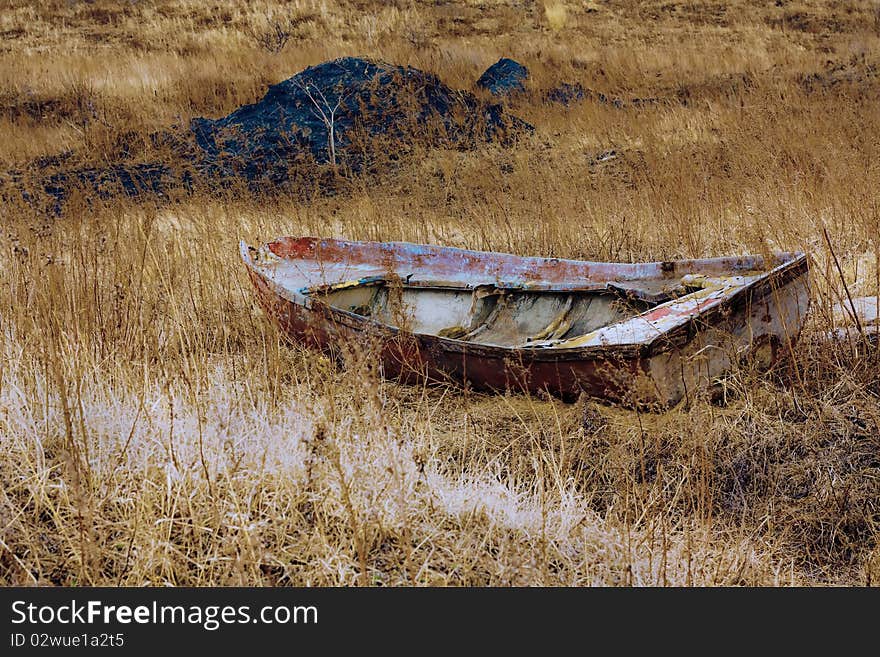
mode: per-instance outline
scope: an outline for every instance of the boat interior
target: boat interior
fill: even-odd
[[[590,333],[596,330],[637,316],[663,303],[677,299],[705,288],[708,282],[702,278],[671,280],[643,280],[636,282],[598,284],[584,289],[563,291],[496,284],[469,287],[408,281],[392,276],[377,276],[339,284],[316,286],[308,290],[307,295],[332,307],[408,331],[479,344],[511,347],[552,346]]]

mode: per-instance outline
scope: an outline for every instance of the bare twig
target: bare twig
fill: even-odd
[[[834,263],[837,270],[850,306],[848,309],[844,303],[844,307],[851,316],[860,334],[864,339],[865,334],[854,303],[839,262],[832,245],[828,233],[827,228],[823,226],[823,234]]]
[[[313,114],[323,122],[328,131],[328,150],[330,162],[335,168],[337,164],[335,142],[335,126],[336,114],[346,97],[345,93],[340,95],[333,107],[321,90],[313,85],[303,84],[298,81],[294,84],[306,94],[314,106],[312,109]],[[310,86],[317,94],[317,99],[310,89]]]
[[[276,54],[282,51],[291,37],[290,22],[273,21],[265,32],[255,34],[254,37],[259,45],[268,52]]]

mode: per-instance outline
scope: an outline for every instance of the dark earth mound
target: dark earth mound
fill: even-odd
[[[658,103],[658,98],[641,98],[635,97],[628,99],[610,96],[584,87],[578,83],[563,83],[544,92],[543,97],[544,102],[559,104],[566,106],[588,100],[599,104],[610,105],[618,109],[622,109],[630,107],[639,107]]]
[[[496,96],[507,96],[514,93],[525,91],[525,83],[529,76],[528,68],[510,58],[502,58],[486,70],[476,82],[476,86],[486,90]]]
[[[104,199],[117,194],[132,196],[145,192],[160,195],[172,189],[204,184],[214,187],[242,181],[252,188],[261,188],[302,178],[295,172],[329,167],[343,174],[373,169],[403,156],[416,144],[442,147],[471,148],[482,142],[508,143],[519,133],[532,131],[532,126],[507,112],[500,104],[482,101],[469,92],[452,89],[431,74],[413,68],[356,58],[343,58],[313,66],[272,87],[260,101],[240,108],[220,119],[193,118],[188,129],[161,132],[150,136],[152,144],[165,144],[168,160],[153,161],[136,153],[100,168],[55,167],[53,174],[38,166],[43,173],[38,185],[55,203],[56,210],[76,187]],[[13,178],[21,178],[20,172],[13,172]]]
[[[592,92],[579,84],[563,83],[545,92],[544,97],[545,102],[556,103],[562,104],[568,106],[569,104],[581,101],[588,97]]]
[[[526,94],[526,83],[530,76],[528,68],[509,58],[501,58],[486,70],[476,82],[476,86],[489,92],[498,99],[513,98]],[[566,106],[587,100],[622,108],[630,105],[635,106],[655,102],[654,99],[643,99],[635,98],[628,101],[608,96],[584,87],[580,83],[562,83],[537,93],[541,100],[546,103]]]
[[[528,124],[507,114],[500,105],[482,103],[469,93],[451,89],[434,76],[416,69],[355,58],[343,58],[314,66],[272,87],[259,103],[242,107],[222,119],[194,119],[190,126],[199,146],[209,157],[248,179],[267,177],[272,180],[282,180],[290,162],[302,158],[311,159],[320,164],[331,164],[357,171],[369,162],[369,144],[381,143],[383,149],[404,147],[416,141],[433,145],[469,147],[480,141],[508,141],[514,131],[531,129]]]

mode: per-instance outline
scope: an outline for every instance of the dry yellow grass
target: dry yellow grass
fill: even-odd
[[[878,63],[880,16],[873,2],[631,2],[612,0],[581,3],[456,2],[434,5],[323,0],[205,3],[191,0],[5,2],[0,18],[0,170],[28,171],[34,159],[72,150],[71,162],[96,164],[114,155],[120,143],[199,115],[220,116],[309,65],[351,53],[429,69],[452,86],[467,87],[502,54],[529,65],[535,90],[574,80],[616,99],[655,98],[650,104],[584,102],[567,108],[522,98],[513,109],[538,128],[512,148],[420,152],[388,172],[345,182],[335,196],[306,198],[292,190],[255,196],[241,190],[205,191],[165,201],[73,199],[58,218],[37,210],[4,187],[0,327],[0,579],[3,584],[479,584],[871,584],[880,580],[880,356],[821,339],[843,290],[821,235],[826,227],[853,294],[878,294],[880,127]],[[810,325],[796,353],[767,377],[740,370],[728,383],[725,405],[699,399],[661,415],[507,394],[498,396],[380,382],[369,360],[353,352],[343,367],[283,343],[255,305],[235,249],[239,238],[259,242],[284,233],[409,240],[514,252],[606,260],[668,259],[789,248],[813,254],[814,305]],[[595,156],[611,148],[621,156],[601,163]]]

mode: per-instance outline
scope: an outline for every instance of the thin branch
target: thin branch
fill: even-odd
[[[860,335],[864,338],[865,334],[851,295],[839,262],[830,240],[828,233],[827,228],[823,226],[823,234],[834,263],[837,270],[851,308],[846,308],[845,303],[844,307],[850,314],[855,323]]]
[[[335,115],[338,110],[347,96],[346,94],[341,94],[332,108],[320,88],[313,87],[320,98],[320,103],[315,97],[309,89],[309,85],[304,85],[298,81],[294,84],[305,93],[313,105],[312,113],[324,123],[328,131],[328,141],[330,160],[332,166],[336,167],[335,132]]]

